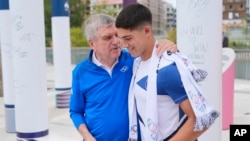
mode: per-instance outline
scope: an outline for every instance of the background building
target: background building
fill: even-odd
[[[246,16],[247,22],[247,26],[250,27],[250,0],[246,0]]]
[[[245,27],[248,25],[249,27],[249,17],[250,13],[249,8],[249,0],[223,0],[223,29],[224,31],[228,29],[229,28]]]
[[[116,17],[118,13],[119,13],[123,6],[123,0],[89,0],[91,1],[90,4],[90,8],[91,12],[89,13],[93,14],[100,13],[104,13],[114,17]]]
[[[165,26],[166,24],[165,10],[164,3],[162,0],[137,0],[137,2],[142,4],[146,6],[151,10],[153,18],[152,22],[153,32],[155,36],[159,36],[160,39],[160,36],[165,36],[166,32]]]
[[[223,20],[233,20],[243,18],[246,16],[246,0],[223,0]]]
[[[167,2],[165,2],[166,16],[165,14],[166,20],[166,26],[167,30],[175,29],[176,27],[176,9],[172,6],[173,5]]]
[[[160,38],[161,37],[165,37],[166,35],[166,11],[164,6],[165,6],[164,2],[161,0],[90,0],[90,6],[91,14],[100,13],[105,13],[110,15],[116,17],[117,15],[123,7],[123,3],[135,3],[137,2],[142,4],[146,6],[150,9],[152,13],[153,19],[152,27],[154,35]]]
[[[250,4],[250,0],[223,0],[223,20],[222,27],[225,35],[229,37],[229,46],[232,47],[239,47],[244,48],[250,46],[250,8],[249,10]]]

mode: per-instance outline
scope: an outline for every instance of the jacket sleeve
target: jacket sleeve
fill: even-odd
[[[81,124],[85,124],[85,116],[84,118],[85,112],[85,106],[84,108],[85,103],[84,99],[84,95],[81,91],[80,81],[81,81],[80,77],[77,75],[79,71],[75,70],[74,70],[72,74],[73,74],[72,79],[72,92],[70,100],[70,105],[69,109],[70,117],[75,127],[78,129]]]

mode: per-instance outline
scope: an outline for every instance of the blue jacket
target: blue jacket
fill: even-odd
[[[93,63],[92,60],[93,51],[90,52],[89,58],[78,64],[73,71],[73,75],[72,92],[70,103],[70,116],[76,128],[78,129],[79,125],[83,123],[87,126],[91,134],[99,141],[127,141],[129,136],[128,101],[128,92],[131,79],[132,75],[133,59],[128,52],[123,50],[120,55],[118,63],[114,67],[112,71],[112,76],[109,75],[107,71]]]

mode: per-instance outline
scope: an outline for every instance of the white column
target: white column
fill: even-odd
[[[51,1],[52,5],[52,28],[53,50],[53,57],[55,80],[55,88],[57,95],[56,97],[57,107],[61,108],[68,107],[70,93],[71,87],[71,58],[70,31],[69,12],[69,8],[68,1],[66,0],[53,0]]]
[[[220,116],[211,127],[211,128],[204,133],[198,140],[205,141],[221,141],[222,123],[222,60],[222,1],[218,0],[177,0],[177,43],[179,48],[181,52],[187,55],[198,68],[204,69],[208,72],[208,76],[204,81],[200,83],[201,88],[206,98],[219,110],[221,114]]]
[[[11,17],[12,23],[12,39],[14,54],[13,53],[14,67],[15,95],[16,101],[15,99],[16,128],[17,140],[21,140],[25,139],[30,140],[46,140],[48,133],[48,109],[47,98],[46,75],[45,43],[44,15],[44,0],[10,0]]]
[[[11,133],[15,132],[15,98],[14,87],[13,66],[13,47],[11,44],[11,20],[9,6],[9,0],[0,0],[0,41],[1,45],[2,74],[3,91],[4,97],[5,114],[6,132],[11,132]]]
[[[69,11],[69,6],[67,0],[59,0],[61,1],[56,0],[52,0],[52,27],[53,47],[53,60],[55,72],[55,89],[60,91],[61,90],[70,90],[71,88],[71,57],[70,46],[71,48],[70,41],[70,32]]]

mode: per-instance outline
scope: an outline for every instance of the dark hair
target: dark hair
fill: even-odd
[[[145,6],[141,4],[135,3],[137,4],[130,4],[124,8],[122,10],[119,14],[116,19],[116,23],[115,23],[117,28],[121,28],[128,29],[132,30],[138,28],[143,25],[147,24],[152,25],[152,14],[150,10]]]

